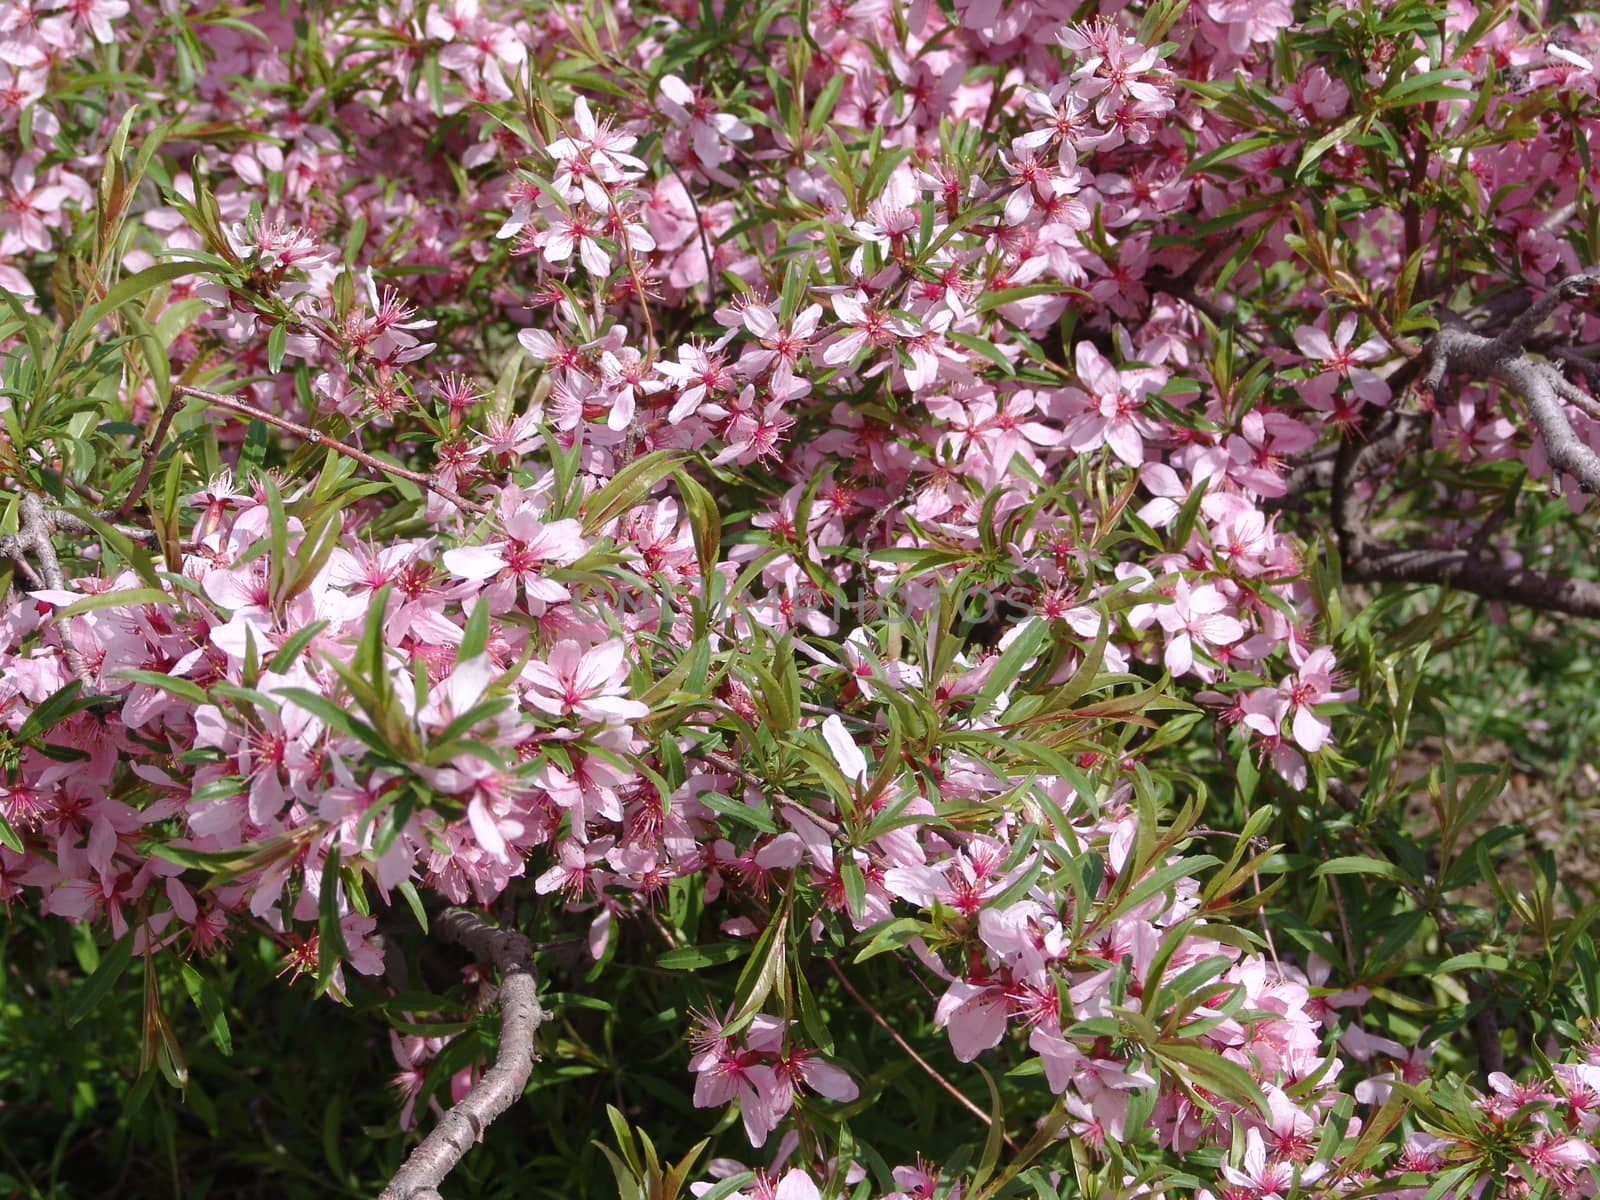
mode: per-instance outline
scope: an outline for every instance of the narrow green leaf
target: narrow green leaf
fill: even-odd
[[[340,848],[336,845],[329,849],[324,863],[319,901],[317,982],[319,990],[327,992],[334,969],[342,960],[348,958],[349,952],[343,938],[338,902],[338,896],[341,879],[340,866]]]
[[[281,674],[287,672],[311,641],[329,625],[328,620],[318,620],[298,630],[285,640],[267,664],[267,669],[272,672]]]
[[[1332,875],[1370,875],[1393,880],[1404,880],[1404,874],[1395,863],[1367,856],[1356,855],[1336,857],[1319,864],[1313,872],[1313,877],[1322,877]]]
[[[232,1051],[231,1033],[223,1006],[213,986],[189,962],[180,962],[181,976],[187,991],[200,1013],[209,1037],[225,1057],[231,1057]]]
[[[887,920],[871,927],[860,934],[861,938],[867,939],[866,944],[856,955],[853,961],[859,963],[878,955],[899,949],[920,937],[925,937],[933,932],[933,926],[917,918],[901,917]]]
[[[73,713],[87,707],[93,701],[77,699],[83,684],[75,678],[34,707],[16,732],[15,741],[28,742],[45,732]]]
[[[675,949],[656,956],[655,965],[661,969],[694,971],[707,967],[724,965],[738,960],[747,953],[745,945],[735,942],[725,942]]]
[[[75,991],[66,1009],[64,1020],[68,1028],[74,1027],[92,1013],[110,992],[131,963],[133,947],[133,934],[131,931],[115,942],[102,956],[99,965],[89,979]]]
[[[0,844],[3,844],[19,854],[24,852],[24,846],[20,837],[1,812],[0,814]]]

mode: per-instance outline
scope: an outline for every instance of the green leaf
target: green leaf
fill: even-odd
[[[73,713],[89,706],[94,701],[77,699],[83,684],[75,678],[32,708],[15,735],[15,741],[28,742],[45,732]]]
[[[1181,1064],[1185,1069],[1181,1074],[1209,1092],[1255,1110],[1265,1119],[1270,1119],[1270,1112],[1265,1098],[1248,1070],[1204,1046],[1190,1042],[1162,1041],[1149,1048],[1156,1054],[1172,1063]]]
[[[698,801],[718,814],[767,834],[779,833],[779,827],[765,810],[756,808],[741,800],[724,796],[718,793],[701,793],[695,797]]]
[[[28,312],[24,305],[21,297],[5,288],[0,287],[0,296],[12,310],[23,331],[29,347],[29,353],[36,370],[42,370],[48,353],[49,344],[43,331],[44,323],[42,319]]]
[[[982,1194],[983,1186],[993,1174],[1000,1157],[1005,1132],[1004,1106],[992,1075],[980,1065],[973,1064],[982,1076],[990,1096],[989,1114],[990,1118],[985,1144],[972,1180],[973,1193]]]
[[[349,952],[343,938],[337,899],[341,883],[339,846],[329,848],[323,867],[321,889],[319,900],[317,984],[320,991],[327,992],[333,972],[341,960],[349,958]]]
[[[462,639],[455,656],[456,662],[466,662],[485,652],[487,647],[490,630],[488,604],[481,596],[474,605],[463,632]]]
[[[180,971],[186,989],[200,1013],[209,1037],[225,1057],[230,1057],[232,1053],[231,1034],[224,1009],[214,987],[189,962],[180,962]]]
[[[132,568],[147,588],[162,594],[162,602],[171,604],[172,599],[163,586],[163,582],[149,554],[135,544],[126,536],[96,515],[80,507],[69,506],[67,511],[92,529],[110,549]]]
[[[949,341],[960,345],[992,363],[1008,376],[1014,376],[1016,371],[1009,357],[990,340],[970,334],[947,331],[944,336]],[[1065,290],[1056,287],[1055,291]]]
[[[973,716],[980,716],[988,712],[1000,694],[1014,683],[1026,665],[1035,658],[1042,646],[1051,636],[1049,623],[1033,617],[1004,650],[974,699],[972,711]]]
[[[684,502],[685,511],[689,520],[696,550],[701,579],[709,579],[720,557],[722,523],[720,513],[714,498],[708,490],[684,471],[676,470],[674,475]]]
[[[1332,1183],[1351,1171],[1364,1168],[1370,1155],[1416,1104],[1419,1095],[1406,1085],[1396,1082],[1377,1112],[1368,1119],[1356,1144],[1344,1157],[1342,1166],[1328,1180]]]
[[[236,477],[242,482],[247,482],[256,476],[264,466],[268,451],[269,437],[265,423],[253,417],[247,425],[244,441],[239,451],[235,465]]]
[[[707,967],[724,965],[738,960],[747,953],[744,943],[725,942],[674,949],[656,957],[655,966],[668,970],[698,970]]]
[[[103,299],[86,309],[74,323],[75,330],[80,323],[90,330],[108,315],[123,304],[157,287],[202,270],[203,264],[190,261],[180,261],[155,264],[121,280],[110,288]]]
[[[1008,304],[1042,295],[1059,296],[1087,296],[1082,289],[1058,282],[1019,285],[1012,287],[985,291],[972,307],[978,312],[990,311]]]
[[[1480,951],[1475,951],[1456,955],[1439,964],[1434,970],[1440,974],[1446,974],[1465,969],[1483,969],[1496,972],[1506,971],[1510,965],[1510,960],[1503,955]]]
[[[802,1027],[811,1044],[824,1053],[831,1055],[834,1051],[834,1043],[810,985],[803,970],[797,969],[794,976]]]
[[[727,1036],[732,1036],[741,1030],[760,1012],[767,998],[778,984],[785,970],[787,946],[787,926],[789,914],[789,896],[777,910],[752,951],[735,989],[735,1011],[722,1032]]]
[[[1404,77],[1392,86],[1385,89],[1378,98],[1378,108],[1390,108],[1410,104],[1418,104],[1441,100],[1456,99],[1471,101],[1476,98],[1475,93],[1467,89],[1446,86],[1448,81],[1470,81],[1472,77],[1469,72],[1456,68],[1441,68]]]
[[[657,449],[626,464],[602,487],[584,499],[582,521],[584,533],[590,536],[623,513],[643,502],[660,482],[690,457],[683,451]]]
[[[267,363],[269,372],[274,375],[279,373],[286,348],[287,328],[285,323],[281,322],[273,326],[267,337]]]
[[[354,717],[342,707],[320,694],[297,688],[279,688],[275,694],[282,699],[288,700],[323,720],[329,727],[356,738],[381,754],[391,758],[397,757],[394,751],[372,727]]]
[[[1233,140],[1194,159],[1184,171],[1185,176],[1198,175],[1238,157],[1280,144],[1284,139],[1282,135],[1268,134]]]
[[[68,1028],[74,1027],[92,1013],[110,992],[132,961],[133,935],[131,931],[114,943],[101,958],[99,965],[87,981],[77,989],[67,1007],[64,1019]]]
[[[755,1177],[753,1172],[745,1170],[723,1179],[710,1189],[699,1196],[696,1200],[725,1200],[742,1191]]]
[[[1313,872],[1313,877],[1318,878],[1331,875],[1369,875],[1398,881],[1406,879],[1404,873],[1392,862],[1367,856],[1340,856],[1319,864]]]
[[[1295,171],[1296,179],[1302,179],[1308,175],[1316,162],[1332,148],[1349,137],[1364,120],[1364,116],[1359,115],[1350,118],[1338,125],[1327,133],[1306,145]]]
[[[426,911],[415,883],[408,879],[402,881],[396,886],[412,911],[420,929],[424,934],[428,933],[430,925]]]
[[[646,1200],[644,1192],[635,1174],[630,1171],[627,1164],[611,1148],[596,1140],[590,1142],[605,1156],[612,1170],[617,1189],[619,1200]]]
[[[1437,1177],[1420,1200],[1444,1200],[1448,1197],[1455,1197],[1471,1193],[1471,1189],[1463,1186],[1478,1169],[1477,1163],[1467,1163],[1447,1170]]]
[[[267,665],[269,671],[280,674],[287,672],[309,643],[329,625],[328,620],[318,620],[298,630],[284,641]]]
[[[921,919],[909,917],[888,919],[863,931],[861,937],[868,939],[866,945],[858,952],[853,961],[859,963],[883,953],[899,949],[920,937],[926,937],[934,932],[934,927]]]
[[[117,677],[154,687],[194,705],[210,704],[210,698],[204,690],[190,680],[153,671],[129,668],[117,672]]]
[[[642,1175],[643,1167],[638,1158],[635,1138],[623,1114],[613,1106],[608,1104],[606,1108],[607,1117],[618,1143],[618,1147],[630,1170],[635,1176]]]

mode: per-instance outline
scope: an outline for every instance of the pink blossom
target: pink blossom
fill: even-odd
[[[1302,1167],[1283,1159],[1268,1160],[1262,1135],[1258,1129],[1252,1128],[1246,1132],[1243,1169],[1226,1164],[1221,1167],[1223,1176],[1246,1196],[1257,1198],[1285,1196],[1295,1187],[1311,1184],[1325,1173],[1327,1166],[1319,1161]]]
[[[1169,636],[1164,661],[1174,676],[1186,674],[1196,666],[1195,651],[1230,645],[1244,636],[1245,629],[1242,623],[1225,611],[1230,607],[1227,598],[1212,584],[1191,585],[1181,578],[1174,587],[1173,604],[1156,609],[1156,619]],[[1205,676],[1208,672],[1203,666],[1199,672]]]
[[[1089,341],[1081,341],[1075,350],[1077,373],[1084,388],[1068,388],[1063,396],[1068,412],[1076,412],[1065,428],[1066,441],[1075,452],[1085,453],[1107,445],[1126,466],[1141,467],[1145,459],[1144,438],[1156,436],[1157,426],[1141,412],[1144,396],[1157,389],[1162,373],[1142,369],[1120,373]]]
[[[1005,989],[992,983],[977,983],[954,979],[948,986],[935,1008],[934,1026],[947,1029],[953,1050],[958,1060],[969,1063],[983,1052],[997,1045],[1005,1033],[1009,1015],[1009,1006]]]
[[[687,136],[694,163],[710,177],[730,185],[735,181],[719,168],[733,157],[733,143],[747,141],[754,135],[750,127],[730,114],[718,112],[714,103],[701,87],[691,87],[675,75],[664,75],[660,81],[659,107]]]
[[[1360,399],[1375,405],[1387,404],[1391,395],[1389,384],[1364,364],[1383,360],[1390,353],[1382,338],[1374,337],[1356,346],[1351,345],[1357,326],[1356,314],[1346,314],[1341,320],[1332,340],[1322,330],[1309,326],[1300,326],[1295,333],[1296,344],[1306,357],[1317,362],[1323,371],[1340,375],[1348,379],[1352,390]]]
[[[616,639],[585,649],[576,640],[566,639],[557,643],[545,661],[534,661],[524,669],[523,678],[529,687],[526,697],[529,705],[556,716],[574,715],[588,720],[619,722],[638,719],[649,713],[648,705],[627,698],[625,648],[622,640]]]

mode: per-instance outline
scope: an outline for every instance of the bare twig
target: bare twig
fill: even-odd
[[[310,444],[324,446],[365,466],[370,470],[410,481],[426,491],[432,492],[463,511],[477,513],[489,511],[485,506],[465,499],[451,490],[441,486],[430,475],[386,462],[363,450],[327,436],[312,428],[243,402],[231,396],[185,385],[174,385],[174,394],[202,400],[211,405],[268,424],[299,437]]]
[[[677,167],[669,157],[667,166],[679,183],[689,201],[696,225],[702,253],[704,257],[707,272],[706,287],[707,292],[705,306],[707,311],[714,309],[716,296],[715,285],[715,269],[705,221],[702,216],[694,192],[680,174]]]
[[[835,961],[829,959],[824,961],[844,989],[890,1037],[907,1056],[944,1090],[964,1107],[988,1125],[992,1125],[991,1115],[967,1097],[929,1063],[921,1057],[850,981]],[[1015,1153],[1019,1148],[1013,1138],[1002,1132],[1002,1137],[1008,1149]]]
[[[1380,336],[1398,352],[1409,359],[1419,359],[1422,355],[1424,350],[1413,341],[1394,330],[1381,308],[1368,297],[1359,296],[1357,306],[1370,321]]]
[[[186,398],[179,389],[174,389],[169,397],[160,417],[145,446],[141,468],[127,496],[117,510],[117,515],[123,517],[129,515],[148,484],[168,428],[179,410],[183,407]]]
[[[719,752],[705,751],[700,755],[708,763],[720,772],[735,776],[747,785],[765,794],[769,784],[737,763],[731,756]]]
[[[49,523],[58,531],[88,536],[98,536],[98,530],[70,510],[49,506],[45,511]],[[114,512],[103,512],[94,514],[116,532],[134,541],[149,544],[155,543],[157,539],[155,532],[144,527],[116,522]]]
[[[401,1166],[380,1195],[379,1200],[439,1200],[436,1188],[482,1136],[484,1130],[519,1098],[530,1077],[535,1060],[534,1033],[545,1018],[537,997],[537,984],[532,967],[532,948],[521,932],[489,925],[476,912],[452,907],[434,920],[433,931],[443,940],[456,942],[499,971],[501,982],[497,998],[501,1016],[499,1046],[494,1064],[463,1100],[450,1109]]]
[[[1346,563],[1354,560],[1369,541],[1363,520],[1357,512],[1355,486],[1371,469],[1395,460],[1424,429],[1427,418],[1391,411],[1383,414],[1364,442],[1352,434],[1342,439],[1333,463],[1331,483],[1332,519]]]
[[[1290,507],[1290,502],[1297,499],[1307,492],[1328,489],[1333,483],[1334,460],[1332,455],[1325,455],[1320,452],[1309,457],[1290,471],[1285,482],[1285,495],[1281,497],[1268,497],[1264,502],[1264,507],[1271,509]]]
[[[1423,107],[1406,188],[1403,215],[1405,236],[1404,249],[1407,262],[1422,245],[1422,193],[1427,180],[1430,156],[1429,139],[1435,128],[1438,106],[1436,101],[1429,101]],[[1416,279],[1417,288],[1427,294],[1427,270],[1425,262],[1420,264]]]
[[[1579,373],[1593,392],[1600,395],[1600,364],[1581,353],[1578,348],[1563,339],[1550,335],[1541,335],[1529,340],[1529,348],[1559,360]]]

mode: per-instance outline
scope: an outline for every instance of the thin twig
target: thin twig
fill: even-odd
[[[748,785],[764,793],[768,786],[767,782],[741,766],[731,756],[718,752],[706,751],[701,753],[701,757],[720,772],[735,776]]]
[[[1423,107],[1407,184],[1404,206],[1405,254],[1407,262],[1422,245],[1421,193],[1427,180],[1430,154],[1429,138],[1435,129],[1438,105],[1436,101],[1429,101]],[[1419,264],[1416,280],[1417,289],[1427,294],[1427,270],[1425,264]]]
[[[460,1102],[450,1109],[394,1175],[380,1195],[379,1200],[437,1200],[437,1187],[482,1136],[485,1129],[521,1096],[537,1059],[533,1035],[546,1016],[539,1004],[530,943],[519,931],[491,926],[473,911],[453,907],[434,919],[433,931],[440,939],[459,943],[480,960],[493,964],[502,976],[497,998],[501,1017],[498,1050],[494,1064]]]
[[[919,1055],[911,1045],[894,1029],[869,1000],[860,993],[834,961],[830,959],[824,961],[844,989],[890,1037],[906,1055],[944,1090],[987,1125],[992,1125],[992,1116],[958,1090],[946,1077]],[[1011,1135],[1002,1132],[1002,1137],[1007,1147],[1014,1153],[1019,1149]]]
[[[140,471],[123,503],[117,509],[117,516],[124,517],[129,515],[148,484],[168,429],[177,412],[183,407],[186,398],[179,389],[174,388],[144,449],[143,460]]]
[[[675,163],[669,157],[668,168],[678,181],[689,201],[694,218],[707,272],[705,309],[709,311],[715,308],[715,272],[712,252],[707,235],[705,222],[700,211],[697,199],[680,173]]]
[[[1424,355],[1424,349],[1408,338],[1395,331],[1380,307],[1375,303],[1362,291],[1357,290],[1346,294],[1355,302],[1358,308],[1368,319],[1380,336],[1395,350],[1409,359],[1419,359]]]
[[[311,445],[325,446],[365,466],[370,470],[410,481],[426,491],[430,491],[463,511],[482,514],[488,510],[485,506],[465,499],[454,492],[440,485],[430,475],[386,462],[365,451],[330,437],[310,427],[266,411],[227,395],[185,385],[174,385],[174,393],[201,400],[216,407],[268,424],[301,438]]]
[[[99,531],[70,510],[51,506],[46,508],[46,515],[50,524],[59,531],[89,536],[97,536]],[[117,522],[115,512],[100,512],[95,515],[116,532],[132,540],[152,545],[157,539],[154,531],[143,527]]]

